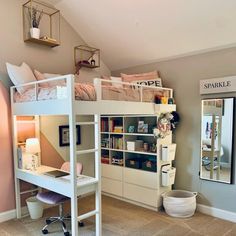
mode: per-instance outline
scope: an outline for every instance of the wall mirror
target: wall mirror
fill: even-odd
[[[227,183],[232,183],[233,150],[234,116],[234,98],[224,98],[220,99],[212,99],[202,100],[201,130],[201,155],[200,178],[203,179]]]

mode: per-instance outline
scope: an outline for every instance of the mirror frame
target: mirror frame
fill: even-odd
[[[234,142],[235,136],[234,132],[235,128],[235,113],[236,109],[235,106],[236,102],[236,98],[234,97],[218,97],[214,98],[205,98],[201,99],[201,113],[200,132],[200,161],[199,178],[202,180],[210,181],[218,183],[229,184],[233,184],[234,170],[234,162],[235,164],[234,156],[235,152],[234,151]],[[203,120],[202,122],[203,110],[203,102],[209,100],[216,100],[218,99],[233,99],[233,106],[232,125],[232,138],[231,155],[231,159],[230,174],[230,178],[229,182],[219,180],[215,179],[205,178],[201,176],[202,162],[202,126]]]

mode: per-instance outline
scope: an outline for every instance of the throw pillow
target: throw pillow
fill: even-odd
[[[36,79],[32,71],[29,66],[25,63],[24,62],[19,66],[13,65],[9,63],[6,63],[7,71],[10,78],[13,84],[16,86],[27,83],[36,81]],[[23,86],[25,87],[20,87],[16,88],[19,93],[22,94],[28,89],[28,86]]]
[[[162,82],[161,78],[156,78],[158,79],[150,80],[141,80],[131,82],[134,83],[142,85],[151,86],[158,87],[162,87]]]
[[[39,81],[47,79],[56,77],[61,76],[60,74],[56,74],[44,73],[44,74],[36,70],[34,70],[34,73],[37,80]],[[40,84],[40,87],[44,87],[44,88],[48,87],[52,86],[50,87],[57,86],[64,86],[66,81],[63,78],[62,80],[58,80],[45,82]]]
[[[154,71],[152,72],[137,74],[132,74],[128,75],[123,73],[121,73],[122,80],[125,82],[131,82],[141,80],[141,81],[146,80],[153,80],[159,78],[159,73],[158,71]]]

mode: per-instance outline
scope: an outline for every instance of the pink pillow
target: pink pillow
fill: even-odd
[[[101,79],[107,80],[111,80],[110,76],[101,76]],[[113,84],[109,82],[104,82],[103,80],[102,85],[109,86],[111,86]]]
[[[133,74],[129,75],[121,73],[121,76],[124,82],[131,82],[135,81],[135,82],[140,80],[144,81],[145,80],[153,80],[159,78],[159,73],[158,71],[154,71],[152,72],[137,74]]]
[[[34,70],[34,74],[37,80],[39,81],[47,79],[57,77],[62,75],[59,74],[52,74],[46,73],[42,74],[42,73],[36,70]],[[63,86],[65,85],[65,81],[64,79],[62,80],[58,80],[47,82],[42,83],[41,82],[40,87],[46,88],[47,87],[59,86]]]

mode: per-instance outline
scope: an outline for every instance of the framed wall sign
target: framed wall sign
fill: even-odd
[[[59,146],[69,146],[70,144],[69,126],[70,125],[62,125],[64,126],[59,126]],[[80,131],[80,126],[78,125],[76,125],[76,143],[78,146],[81,142]]]
[[[229,76],[227,77],[217,78],[205,80],[200,80],[200,94],[206,94],[223,93],[232,92],[236,92],[236,76]]]

